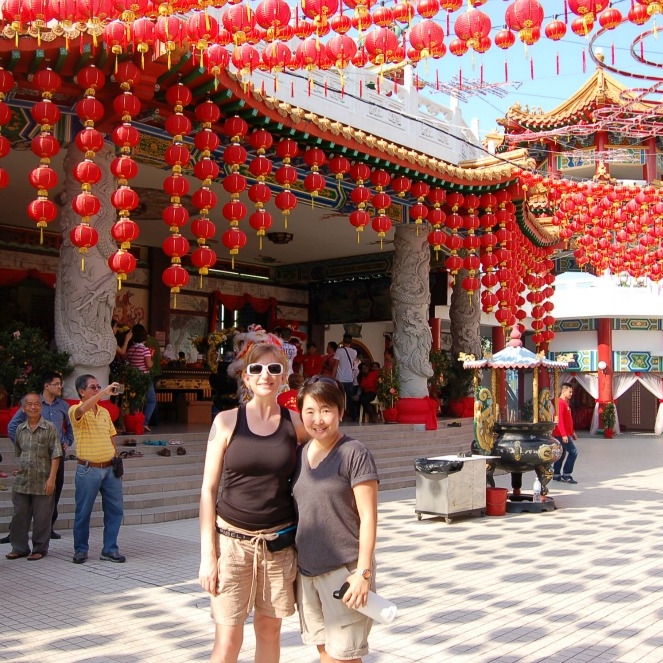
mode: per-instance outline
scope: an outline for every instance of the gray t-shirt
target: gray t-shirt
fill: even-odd
[[[335,378],[341,382],[348,383],[352,383],[354,379],[353,368],[353,363],[357,356],[357,351],[350,347],[338,347],[333,358],[339,362]]]
[[[358,557],[360,520],[352,488],[359,483],[379,479],[373,455],[359,442],[344,435],[330,452],[314,470],[310,466],[306,457],[310,442],[300,448],[297,468],[293,481],[293,492],[298,518],[296,541],[299,571],[306,576],[317,576],[356,561]]]

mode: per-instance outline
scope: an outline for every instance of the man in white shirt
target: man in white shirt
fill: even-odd
[[[357,418],[357,404],[353,399],[356,389],[354,368],[357,357],[357,351],[352,348],[352,337],[346,333],[343,337],[343,341],[334,354],[334,365],[332,371],[332,377],[342,383],[346,394],[346,406],[348,419],[355,422]]]
[[[283,342],[282,347],[288,359],[288,376],[293,373],[293,361],[297,353],[297,349],[295,345],[290,342],[292,335],[291,329],[286,327],[281,329],[281,338]]]

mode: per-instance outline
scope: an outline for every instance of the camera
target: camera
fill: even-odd
[[[118,386],[114,388],[113,393],[116,394],[123,394],[125,390],[125,385],[121,384],[118,385]]]

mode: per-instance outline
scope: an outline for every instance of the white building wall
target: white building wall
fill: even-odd
[[[649,352],[655,356],[659,356],[663,354],[663,332],[654,330],[652,331],[640,331],[636,330],[630,331],[621,331],[613,330],[612,335],[612,341],[613,351],[632,351]]]
[[[550,345],[550,352],[567,352],[583,350],[594,350],[597,346],[597,336],[595,331],[585,331],[583,332],[565,332],[557,333]]]

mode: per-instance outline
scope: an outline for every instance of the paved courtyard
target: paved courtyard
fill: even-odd
[[[375,626],[370,638],[371,652],[365,663],[462,661],[511,663],[607,661],[648,663],[663,662],[663,516],[663,439],[644,434],[607,441],[597,437],[580,439],[576,475],[579,485],[550,484],[559,509],[555,512],[457,520],[450,525],[434,517],[418,522],[414,513],[414,489],[381,493],[378,551],[378,584],[380,593],[399,604],[399,615],[391,626]],[[210,653],[213,631],[208,602],[197,584],[198,548],[197,520],[121,528],[120,547],[129,560],[124,566],[99,561],[101,530],[92,531],[90,560],[82,566],[73,565],[71,532],[51,544],[51,553],[42,562],[6,561],[7,545],[0,547],[0,660],[27,663],[153,663],[205,661]],[[313,649],[300,644],[296,617],[284,621],[282,663],[312,663],[318,659]],[[240,661],[253,662],[252,628],[248,625]],[[506,486],[507,477],[498,477],[498,485]],[[529,488],[533,473],[524,477]]]

